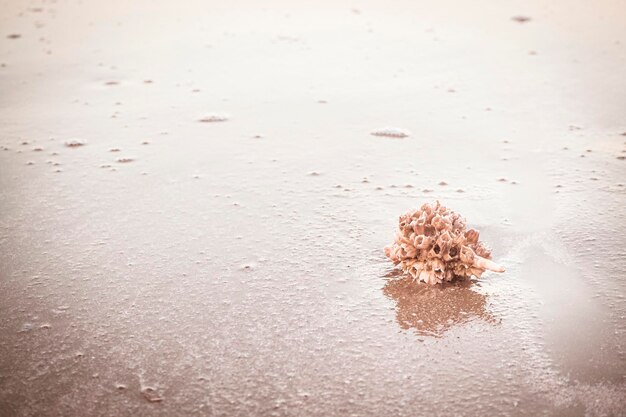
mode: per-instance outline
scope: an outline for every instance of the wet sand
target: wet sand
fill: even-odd
[[[0,416],[170,416],[174,415],[261,416],[401,415],[626,416],[626,80],[626,4],[622,1],[388,3],[380,1],[251,4],[247,2],[3,2],[0,7]],[[399,213],[436,199],[465,216],[507,270],[504,274],[486,273],[480,281],[434,288],[409,282],[385,257],[381,249],[392,241]]]

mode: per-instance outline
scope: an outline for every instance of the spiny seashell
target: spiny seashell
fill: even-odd
[[[490,260],[490,251],[479,240],[479,232],[473,229],[466,230],[465,220],[459,215],[443,206],[438,201],[434,204],[425,204],[419,209],[407,212],[399,217],[399,224],[394,243],[384,249],[386,256],[416,280],[425,282],[432,285],[446,281],[451,281],[456,278],[465,279],[473,275],[479,278],[486,269],[495,272],[504,272],[504,268]]]

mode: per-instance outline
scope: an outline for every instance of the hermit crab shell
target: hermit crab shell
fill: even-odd
[[[443,206],[437,201],[433,204],[425,204],[419,209],[410,211],[399,217],[398,229],[394,243],[383,250],[388,258],[416,280],[425,282],[431,285],[460,278],[464,279],[474,275],[478,278],[487,270],[495,272],[504,272],[504,268],[490,260],[490,251],[479,240],[479,232],[474,229],[466,229],[465,220],[459,215]]]

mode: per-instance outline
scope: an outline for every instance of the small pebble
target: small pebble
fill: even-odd
[[[74,148],[84,146],[85,144],[85,142],[78,140],[72,140],[70,141],[66,141],[65,144],[66,147]]]

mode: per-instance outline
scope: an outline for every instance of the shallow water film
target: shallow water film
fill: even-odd
[[[626,416],[626,3],[619,1],[403,1],[186,1],[0,0],[0,416]],[[393,242],[399,214],[437,200],[462,215],[492,250],[493,260],[506,267],[504,274],[486,273],[478,280],[431,286],[410,280],[384,256],[383,247]]]

